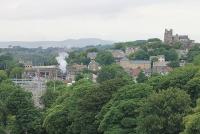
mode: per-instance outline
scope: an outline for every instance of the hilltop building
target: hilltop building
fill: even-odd
[[[189,38],[188,35],[177,35],[179,34],[173,35],[173,30],[171,29],[169,30],[165,29],[164,38],[164,43],[171,45],[175,44],[176,43],[181,43],[183,49],[184,48],[191,48],[192,44],[193,46],[194,41]]]

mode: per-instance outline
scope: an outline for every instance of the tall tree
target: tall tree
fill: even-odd
[[[179,89],[175,89],[171,88],[171,89],[161,91],[161,92],[150,95],[144,104],[141,109],[138,126],[138,133],[147,134],[175,134],[179,133],[184,130],[183,129],[183,123],[182,125],[183,117],[185,116],[189,113],[191,109],[190,106],[191,101],[189,96],[186,92],[182,91]]]
[[[123,68],[118,65],[114,64],[107,66],[103,66],[101,70],[100,70],[97,78],[97,82],[101,83],[108,80],[118,78],[131,79],[131,78],[123,69]]]
[[[197,107],[193,109],[193,113],[189,115],[188,115],[184,118],[184,122],[185,128],[183,132],[180,134],[199,134],[200,132],[200,124],[199,126],[200,122],[200,100],[198,100],[197,105]]]
[[[146,77],[143,71],[141,71],[136,79],[138,83],[143,83],[148,80],[148,79],[147,75]]]
[[[123,87],[115,93],[109,102],[105,105],[104,106],[96,117],[97,117],[97,120],[100,124],[98,129],[100,133],[117,134],[121,134],[136,133],[137,119],[138,114],[139,116],[139,109],[141,105],[144,101],[147,96],[152,92],[152,87],[148,85],[144,84],[131,84]]]
[[[97,55],[96,60],[99,64],[104,65],[109,65],[113,63],[114,63],[114,58],[111,53],[112,52],[105,51],[101,51],[103,52],[99,52]]]

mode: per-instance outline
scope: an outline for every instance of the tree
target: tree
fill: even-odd
[[[139,116],[139,109],[142,104],[147,96],[152,92],[152,87],[148,85],[144,84],[131,84],[123,87],[116,92],[108,103],[105,105],[103,107],[97,116],[96,115],[97,120],[100,124],[98,130],[101,133],[115,134],[119,134],[136,133],[137,119],[138,114]]]
[[[199,55],[195,56],[193,60],[193,64],[196,65],[198,65],[199,67],[200,63],[200,53]]]
[[[129,55],[129,59],[134,60],[149,60],[149,56],[147,52],[143,50],[138,50],[138,51],[134,53]]]
[[[192,62],[193,61],[195,56],[199,55],[200,51],[200,49],[199,44],[194,46],[189,50],[189,51],[187,55],[187,60],[188,62]]]
[[[61,105],[55,106],[55,107],[48,110],[46,114],[47,115],[44,120],[43,127],[45,127],[46,130],[48,134],[64,134],[69,132],[69,127],[71,123],[67,118],[69,116],[68,113],[69,115],[67,108],[66,110],[64,104]]]
[[[1,123],[5,128],[7,125],[7,121],[8,111],[6,106],[1,100],[0,102],[0,125],[1,127]]]
[[[194,77],[194,78],[190,80],[186,83],[185,88],[186,91],[190,96],[192,100],[194,106],[195,105],[197,100],[200,96],[200,77]]]
[[[161,42],[163,41],[158,38],[152,38],[147,40],[149,41],[147,42]]]
[[[116,43],[114,47],[114,49],[120,50],[119,49],[123,51],[125,51],[126,47],[127,46],[123,43]]]
[[[44,120],[44,124],[43,125],[47,132],[51,134],[55,134],[54,133],[58,134],[69,133],[73,134],[78,133],[87,134],[91,134],[96,133],[93,131],[95,131],[93,126],[90,126],[93,124],[86,122],[89,121],[93,117],[93,113],[89,112],[89,113],[80,112],[83,110],[80,107],[80,102],[81,104],[84,99],[82,99],[89,91],[94,89],[96,86],[90,81],[84,80],[84,79],[77,82],[72,86],[70,90],[66,91],[64,95],[58,98],[55,104],[54,103],[50,109],[48,109],[48,110]],[[84,104],[84,107],[88,105]],[[88,127],[85,126],[87,125]]]
[[[84,78],[84,74],[82,73],[78,73],[75,78],[75,81],[78,81]]]
[[[145,103],[144,104],[141,108],[140,115],[138,119],[138,130],[137,128],[138,133],[147,134],[175,134],[179,133],[184,130],[183,129],[183,123],[182,125],[183,117],[185,116],[189,113],[191,109],[190,106],[191,101],[189,96],[186,92],[179,90],[181,89],[169,88],[171,89],[160,91],[159,93],[155,93],[149,96]]]
[[[141,71],[136,79],[138,83],[143,83],[148,80],[148,79],[147,75],[146,77],[143,71]]]
[[[41,123],[39,119],[41,118],[40,112],[35,108],[32,99],[32,94],[21,89],[15,89],[10,95],[7,101],[7,106],[9,113],[15,116],[14,127],[13,125],[12,132],[10,133],[19,134],[24,133],[28,133],[39,134],[39,128],[41,127]],[[37,128],[37,130],[35,129],[33,128]]]
[[[166,76],[161,78],[158,83],[154,85],[155,89],[156,90],[167,89],[171,87],[175,88],[184,89],[185,89],[185,86],[187,82],[194,78],[197,73],[198,73],[199,69],[198,67],[192,66],[186,66],[184,67],[178,68],[171,72],[167,75]]]
[[[69,65],[70,64],[75,64],[73,63],[88,65],[90,63],[90,59],[87,57],[87,53],[83,51],[72,51],[74,52],[70,52],[68,58],[66,59]]]
[[[90,47],[92,48],[88,48],[86,51],[86,53],[93,52],[98,52],[98,49],[95,47]]]
[[[172,49],[165,51],[164,54],[167,61],[177,61],[178,59],[178,55],[176,51],[174,50],[176,49]]]
[[[118,65],[114,64],[113,65],[105,66],[103,66],[101,70],[100,70],[97,78],[97,82],[101,83],[108,80],[118,78],[130,79],[130,77],[123,69],[123,68]]]
[[[49,81],[48,83],[47,81],[47,85],[46,83],[47,87],[46,92],[42,95],[41,99],[45,107],[46,108],[50,108],[51,106],[59,96],[67,90],[67,88],[66,84],[65,84],[61,81]]]
[[[5,71],[1,70],[0,71],[0,82],[2,82],[2,81],[7,79],[7,75]]]
[[[4,129],[0,127],[0,134],[7,134],[5,130]]]
[[[11,78],[22,78],[23,68],[19,67],[16,67],[12,69],[10,75]]]
[[[115,62],[114,58],[111,53],[111,52],[106,51],[102,51],[98,53],[96,59],[97,62],[101,65],[110,65]]]
[[[180,67],[180,65],[179,61],[172,61],[167,65],[170,67],[175,68]]]
[[[199,127],[200,121],[200,100],[198,100],[197,105],[197,107],[193,109],[193,113],[189,115],[187,115],[184,119],[184,123],[185,127],[184,132],[180,133],[183,134],[199,134],[200,132],[200,125]]]

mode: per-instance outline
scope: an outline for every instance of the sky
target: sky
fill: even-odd
[[[174,33],[184,34],[188,34],[190,38],[200,42],[200,33],[199,29],[200,19],[200,0],[0,0],[0,41],[35,41],[58,40],[85,38],[98,38],[115,41],[128,41],[145,39],[157,37],[163,39],[164,28],[170,28],[174,29]]]

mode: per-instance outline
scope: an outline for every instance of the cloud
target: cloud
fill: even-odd
[[[127,40],[146,39],[152,37],[158,37],[163,38],[163,30],[166,28],[174,28],[177,33],[189,34],[192,38],[197,40],[200,38],[198,29],[197,28],[200,22],[200,10],[198,6],[200,2],[199,0],[170,0],[166,1],[158,0],[0,0],[0,34],[1,40],[61,40],[69,38],[75,38],[94,37],[115,40]]]
[[[158,0],[147,0],[149,1],[143,0],[14,0],[16,1],[10,0],[1,0],[0,8],[0,12],[1,20],[18,19],[22,20],[23,19],[52,19],[61,18],[74,17],[78,17],[81,15],[86,16],[90,15],[95,16],[99,16],[101,17],[108,16],[110,17],[115,16],[122,12],[128,8],[136,8],[140,6],[145,6],[151,4],[158,3],[160,1]]]

